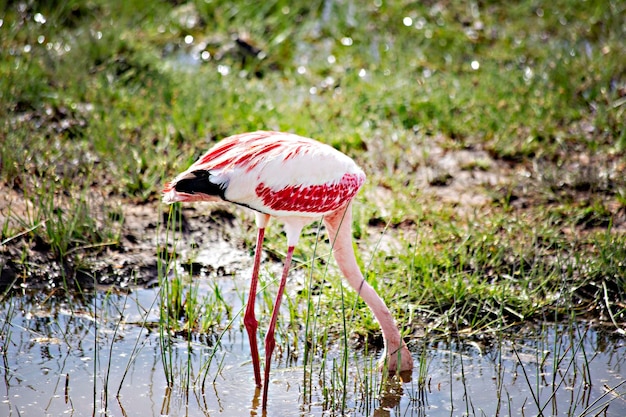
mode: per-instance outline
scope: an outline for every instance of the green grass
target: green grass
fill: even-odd
[[[61,263],[64,271],[90,270],[90,262],[122,247],[127,205],[152,204],[157,218],[160,209],[156,204],[162,183],[193,161],[217,139],[239,132],[263,128],[291,131],[325,141],[354,157],[368,174],[368,182],[355,205],[355,233],[368,279],[386,300],[394,300],[393,311],[409,339],[424,326],[428,332],[475,334],[546,316],[578,314],[606,318],[623,327],[626,311],[625,165],[626,53],[622,2],[601,1],[501,4],[497,2],[457,3],[370,2],[361,7],[349,2],[312,2],[302,6],[283,2],[192,2],[177,6],[164,2],[112,2],[104,0],[49,6],[9,4],[3,13],[0,34],[0,180],[8,198],[25,203],[25,209],[3,206],[1,240],[17,247],[9,254],[24,276],[43,247],[47,261]],[[325,272],[325,244],[314,252],[314,232],[304,237],[295,257],[313,268],[314,282],[326,280],[331,284],[316,301],[318,311],[334,311],[343,296],[349,319],[349,332],[376,347],[377,324],[353,292],[340,293],[340,277]],[[172,331],[212,332],[232,317],[216,293],[214,300],[193,299],[194,286],[183,278],[168,289]],[[477,162],[461,161],[460,170],[427,173],[442,157],[462,151],[483,152]],[[499,180],[494,183],[476,181],[469,187],[449,188],[462,171],[470,174],[491,173]],[[457,196],[469,190],[486,198],[478,206],[444,199],[437,192],[448,189]],[[250,217],[240,217],[244,230],[232,232],[239,243],[252,250],[254,234]],[[305,316],[310,295],[306,287],[289,307],[291,320]],[[284,254],[284,238],[275,224],[267,238],[268,253]],[[332,336],[345,332],[337,317],[315,323]],[[207,318],[199,305],[216,305],[215,317]],[[261,49],[262,55],[249,54],[246,44]],[[207,57],[188,64],[192,55]],[[281,330],[288,340],[294,330]]]

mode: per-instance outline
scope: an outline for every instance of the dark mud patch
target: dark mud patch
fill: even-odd
[[[231,271],[194,261],[187,261],[188,252],[221,240],[232,241],[232,234],[229,230],[237,220],[233,213],[219,206],[199,208],[192,206],[172,210],[155,200],[147,203],[138,204],[120,199],[114,203],[119,214],[120,230],[119,237],[114,241],[92,247],[78,248],[62,259],[56,256],[50,245],[42,237],[41,229],[46,227],[46,222],[30,227],[21,225],[31,209],[30,205],[18,191],[10,190],[0,200],[0,215],[9,230],[20,230],[10,236],[3,236],[0,248],[0,287],[7,289],[15,288],[48,289],[63,288],[67,289],[92,288],[98,285],[126,287],[131,286],[151,287],[158,284],[159,272],[164,273],[167,262],[176,256],[191,275],[204,274],[228,275]],[[174,242],[181,237],[190,242],[189,248],[174,248]],[[176,217],[173,227],[171,217]]]

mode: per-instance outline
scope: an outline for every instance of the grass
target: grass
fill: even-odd
[[[5,199],[0,202],[1,281],[4,285],[83,286],[107,274],[94,266],[137,248],[128,231],[132,224],[131,208],[147,206],[158,216],[165,210],[156,203],[162,183],[188,165],[217,140],[234,133],[264,128],[290,131],[322,140],[353,156],[368,174],[368,182],[355,203],[355,231],[361,264],[371,285],[388,301],[409,342],[424,334],[445,338],[456,334],[472,339],[529,321],[581,317],[608,322],[622,333],[626,319],[626,158],[626,88],[623,4],[615,1],[524,1],[505,6],[495,2],[371,2],[360,6],[348,1],[319,1],[296,5],[278,0],[266,2],[115,2],[104,0],[96,2],[73,1],[60,4],[8,3],[0,19],[0,181]],[[328,247],[311,226],[294,256],[314,284],[299,286],[277,328],[284,344],[297,352],[311,348],[311,358],[339,335],[355,344],[377,349],[381,344],[377,324],[354,292],[342,292],[338,275],[327,266]],[[216,292],[202,299],[186,273],[171,280],[163,293],[167,332],[191,337],[218,332],[236,316]],[[228,207],[209,219],[234,245],[251,253],[254,243],[253,223],[250,216]],[[192,267],[194,250],[178,250],[160,238],[158,251],[148,226],[140,239],[161,272],[176,256]],[[269,259],[280,259],[286,247],[280,228],[273,224],[266,238]],[[313,313],[336,311],[341,304],[347,315],[326,315],[311,324],[314,331],[301,340],[291,323],[307,321]],[[262,296],[264,313],[274,296],[270,273]],[[195,223],[180,227],[199,228],[194,212],[182,210]]]

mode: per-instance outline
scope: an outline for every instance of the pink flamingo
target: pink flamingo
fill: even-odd
[[[365,175],[351,158],[331,147],[314,140],[287,133],[259,131],[232,136],[221,141],[172,181],[165,185],[163,199],[165,203],[203,201],[227,201],[255,210],[258,233],[250,290],[243,321],[249,338],[256,385],[261,388],[260,364],[257,343],[257,321],[255,315],[255,302],[261,253],[265,230],[271,216],[283,220],[287,238],[288,249],[280,283],[265,341],[265,366],[262,407],[266,409],[271,358],[275,345],[275,325],[294,249],[303,227],[317,218],[323,217],[338,266],[346,279],[371,309],[382,330],[386,351],[381,360],[381,366],[386,366],[389,371],[407,371],[413,368],[412,357],[399,332],[391,313],[384,302],[365,280],[357,264],[352,244],[351,228],[352,220],[351,201],[365,181]]]

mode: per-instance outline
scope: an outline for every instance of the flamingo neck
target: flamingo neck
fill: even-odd
[[[329,215],[325,216],[324,220],[333,246],[333,254],[340,269],[345,278],[369,307],[381,327],[385,344],[387,355],[392,355],[404,346],[402,339],[392,314],[383,300],[365,279],[357,263],[352,243],[352,212],[350,203],[345,209],[341,209]]]

